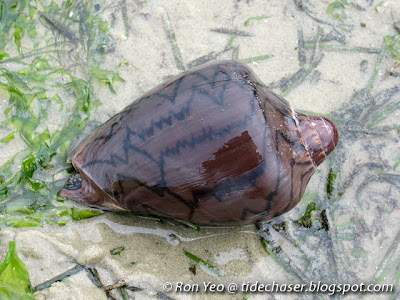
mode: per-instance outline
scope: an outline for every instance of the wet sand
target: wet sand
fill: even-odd
[[[3,228],[0,233],[0,257],[4,258],[9,240],[16,240],[19,257],[26,263],[34,287],[80,264],[96,269],[103,286],[124,282],[128,286],[142,289],[128,294],[137,299],[214,299],[254,299],[313,299],[313,294],[212,293],[192,292],[167,293],[163,288],[164,282],[169,282],[197,283],[202,287],[204,282],[219,284],[254,282],[300,283],[320,280],[331,283],[356,283],[377,281],[385,273],[381,283],[398,283],[399,237],[399,188],[397,182],[400,168],[394,167],[398,159],[399,136],[396,131],[384,130],[388,126],[399,126],[399,106],[393,106],[393,112],[375,126],[365,126],[366,118],[359,110],[372,114],[386,103],[384,92],[399,86],[399,78],[389,74],[399,72],[388,51],[384,55],[368,97],[356,96],[356,92],[368,87],[377,64],[384,36],[397,35],[393,23],[399,21],[400,5],[399,1],[357,1],[345,8],[341,21],[334,20],[325,12],[331,1],[243,1],[158,1],[126,1],[129,30],[127,35],[122,18],[115,11],[117,4],[102,5],[102,12],[111,25],[110,30],[116,42],[115,51],[105,59],[104,68],[114,70],[122,62],[129,62],[127,66],[117,69],[125,83],[116,85],[117,95],[112,95],[106,88],[98,87],[97,94],[101,102],[92,126],[105,121],[148,90],[195,64],[200,57],[219,59],[245,59],[267,55],[272,57],[247,63],[265,84],[278,94],[285,93],[285,98],[298,110],[334,116],[338,121],[340,144],[334,155],[321,165],[309,184],[304,198],[296,208],[269,224],[264,224],[283,251],[277,254],[267,255],[262,246],[258,230],[254,225],[222,228],[202,227],[199,232],[173,221],[162,224],[153,220],[135,216],[110,213],[77,222],[70,222],[65,226],[47,225],[40,228]],[[84,269],[68,278],[36,293],[37,299],[107,299],[106,292],[94,284]],[[329,231],[318,228],[311,232],[292,223],[302,216],[311,200],[316,202],[320,212],[324,210],[329,224]],[[326,193],[327,176],[331,166],[338,174],[333,195],[329,200]],[[194,254],[219,269],[219,275],[184,255],[184,250]],[[366,53],[362,49],[348,51],[324,48],[320,45],[334,45],[339,47],[377,49],[376,53]],[[298,72],[303,72],[304,80],[297,85],[287,81]],[[365,299],[389,299],[389,294],[366,294]],[[304,56],[299,55],[299,36],[302,32],[305,44]],[[276,231],[270,225],[286,223],[286,231]],[[118,288],[109,292],[114,299],[123,299]],[[396,104],[400,99],[397,90],[389,101]],[[262,19],[250,21],[246,27],[245,21],[254,16],[267,16]],[[112,255],[110,251],[123,246],[120,255]],[[347,294],[344,299],[354,299],[359,294]],[[319,298],[328,299],[328,293],[321,293]],[[227,45],[234,32],[235,37],[231,45]],[[319,31],[321,40],[315,50]],[[287,257],[293,263],[282,262]],[[171,40],[172,31],[176,41]]]

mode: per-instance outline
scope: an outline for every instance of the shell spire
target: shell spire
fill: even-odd
[[[304,142],[305,147],[309,153],[314,163],[318,166],[322,163],[329,154],[334,150],[338,143],[339,137],[338,131],[332,121],[324,117],[320,116],[308,115],[300,113],[294,113],[297,120],[298,127]]]

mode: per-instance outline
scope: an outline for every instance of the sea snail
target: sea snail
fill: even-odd
[[[156,215],[205,225],[246,224],[280,215],[292,209],[300,200],[310,178],[316,169],[333,150],[338,142],[338,133],[333,123],[325,117],[307,115],[296,112],[287,101],[267,89],[248,66],[234,61],[219,61],[193,69],[180,75],[155,88],[114,116],[94,132],[69,159],[78,172],[71,177],[60,195],[89,205],[111,210],[123,210]]]

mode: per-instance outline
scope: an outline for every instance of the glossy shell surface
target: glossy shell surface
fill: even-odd
[[[247,224],[258,220],[272,218],[290,210],[299,202],[309,180],[316,168],[334,148],[338,141],[338,134],[332,122],[325,118],[296,113],[287,101],[268,90],[248,67],[240,63],[231,61],[221,61],[196,68],[180,75],[154,89],[113,117],[93,133],[69,159],[81,175],[82,184],[80,188],[62,190],[61,195],[90,205],[113,210],[127,210],[139,213],[157,215],[199,224],[215,225],[234,224]]]

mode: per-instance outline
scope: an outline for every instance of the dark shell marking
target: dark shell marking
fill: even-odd
[[[92,134],[71,157],[71,162],[82,175],[82,187],[76,190],[62,190],[62,195],[91,205],[109,209],[119,209],[174,218],[198,224],[244,224],[275,217],[293,208],[300,200],[307,184],[316,168],[334,148],[338,141],[338,133],[333,123],[324,117],[310,116],[295,112],[287,101],[268,90],[248,67],[238,62],[222,61],[197,68],[182,74],[154,89],[113,117]]]

